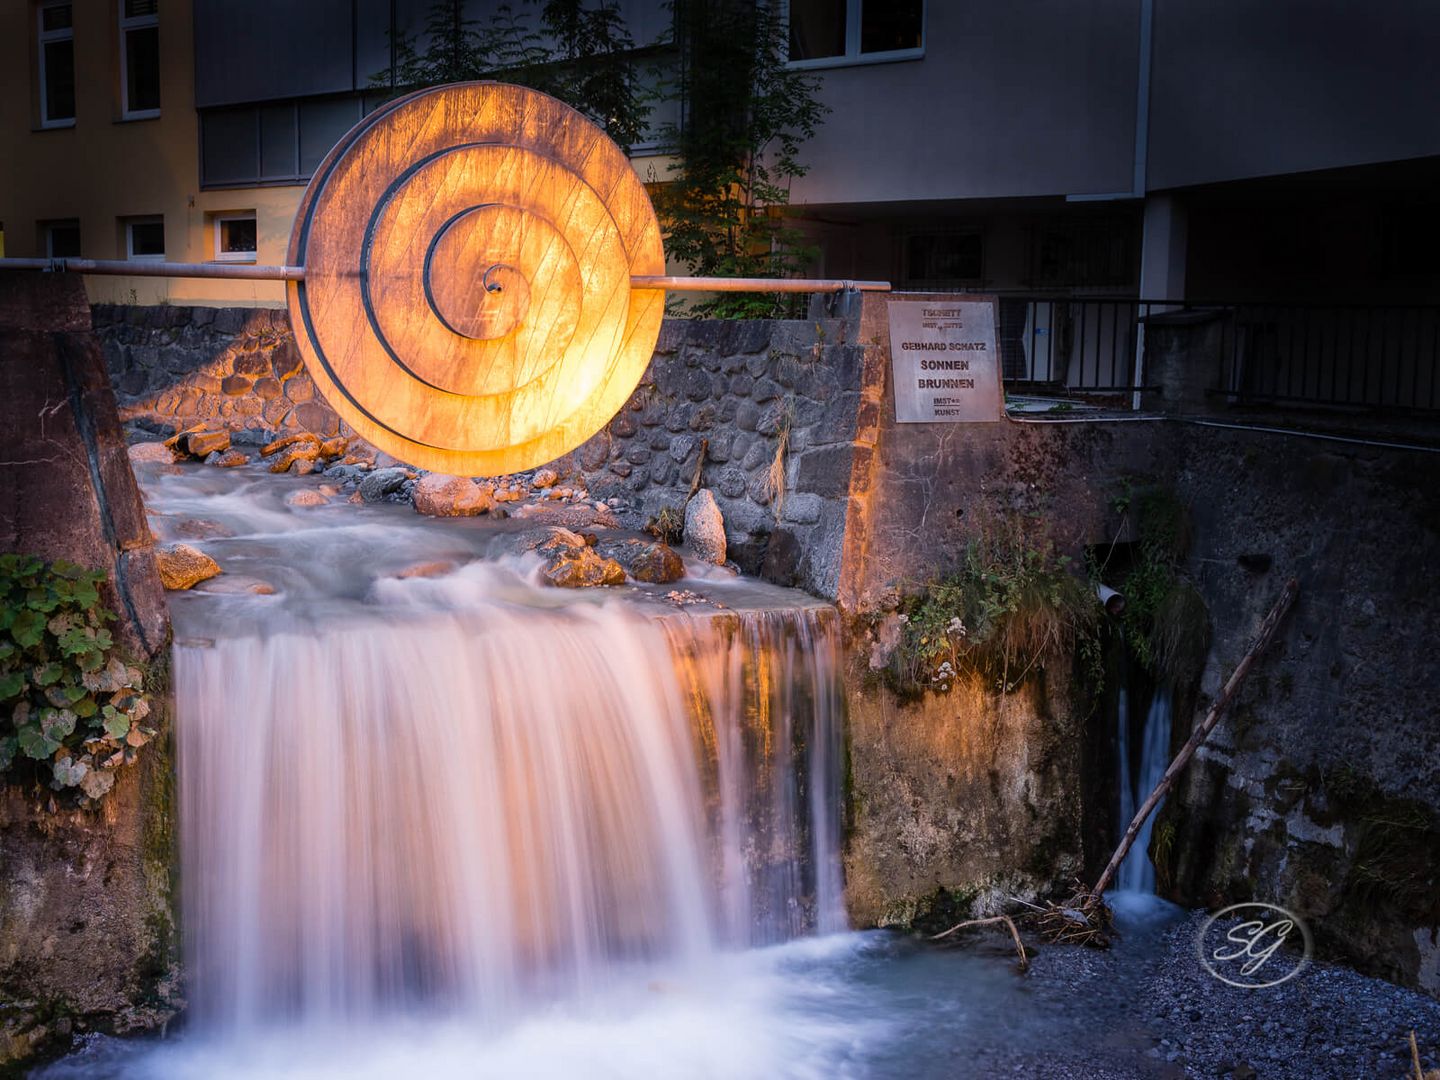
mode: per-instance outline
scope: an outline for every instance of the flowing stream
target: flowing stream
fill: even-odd
[[[844,762],[836,612],[811,598],[692,564],[677,585],[577,591],[538,587],[536,555],[516,554],[517,522],[429,521],[400,506],[289,506],[284,497],[316,481],[197,467],[141,470],[156,534],[204,546],[226,572],[191,592],[172,594],[187,1018],[179,1037],[136,1042],[89,1035],[83,1049],[42,1072],[46,1078],[693,1077],[721,1080],[988,1075],[1080,1046],[1107,1006],[1094,994],[1076,1009],[1030,1008],[1001,942],[993,952],[939,952],[884,933],[845,930],[840,863]]]

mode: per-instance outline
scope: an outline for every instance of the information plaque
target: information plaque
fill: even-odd
[[[892,300],[888,304],[892,367],[897,421],[902,423],[965,422],[992,422],[1002,419],[1003,401],[995,339],[994,305],[992,301]]]

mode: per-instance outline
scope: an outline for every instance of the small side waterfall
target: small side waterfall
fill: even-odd
[[[603,992],[611,973],[654,959],[680,965],[725,950],[844,927],[839,861],[841,759],[836,625],[830,609],[648,614],[619,602],[513,601],[494,567],[480,562],[444,579],[380,580],[366,616],[324,621],[289,613],[246,635],[178,643],[175,653],[191,1012],[200,1030],[239,1034],[276,1023],[347,1025],[416,1011],[499,1023],[541,1002]]]
[[[1140,805],[1151,793],[1169,764],[1173,698],[1171,688],[1162,685],[1156,689],[1145,719],[1138,770],[1132,770],[1127,690],[1121,687],[1118,706],[1118,732],[1120,807],[1119,827],[1122,831],[1129,825]],[[1147,819],[1116,875],[1116,889],[1121,892],[1154,894],[1156,886],[1155,868],[1148,853],[1155,820],[1159,810],[1158,806]]]

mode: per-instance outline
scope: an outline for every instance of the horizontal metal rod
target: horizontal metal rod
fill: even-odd
[[[0,269],[55,271],[100,275],[262,280],[304,280],[305,270],[301,266],[261,265],[242,263],[180,263],[145,260],[98,260],[78,258],[51,259],[41,258],[0,258]],[[631,278],[632,288],[684,292],[738,292],[833,293],[845,291],[891,291],[889,282],[833,279],[689,277],[636,275]]]
[[[830,279],[685,277],[635,275],[631,279],[632,288],[688,292],[769,292],[792,293],[832,293],[846,291],[863,291],[886,292],[891,290],[890,282]]]
[[[131,260],[97,260],[78,258],[49,259],[31,258],[0,258],[0,269],[24,269],[102,275],[149,277],[170,277],[266,280],[303,280],[304,267],[240,263],[177,263],[139,259]]]

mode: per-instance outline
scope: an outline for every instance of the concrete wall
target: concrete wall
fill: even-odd
[[[1189,422],[1195,418],[1244,425],[1258,418],[1224,412],[1194,389],[1193,368],[1216,362],[1216,323],[1177,321],[1152,328],[1165,419],[1135,423],[896,425],[890,396],[888,351],[882,343],[867,354],[862,401],[877,405],[859,425],[840,604],[853,619],[848,693],[855,802],[847,872],[859,918],[923,915],[925,891],[943,887],[983,901],[999,884],[1022,891],[1073,868],[1099,869],[1115,840],[1118,822],[1099,781],[1115,770],[1112,721],[1101,712],[1085,719],[1063,686],[1068,670],[1047,671],[1043,685],[1008,697],[969,688],[903,705],[876,683],[866,661],[880,649],[897,594],[950,569],[979,515],[1012,511],[1040,515],[1060,546],[1078,559],[1086,546],[1133,538],[1112,501],[1129,490],[1166,489],[1188,510],[1192,539],[1183,570],[1209,608],[1213,641],[1197,685],[1181,688],[1173,738],[1177,750],[1240,659],[1287,576],[1301,580],[1301,599],[1160,819],[1173,839],[1159,858],[1163,891],[1192,906],[1255,898],[1293,907],[1311,922],[1323,954],[1440,995],[1440,717],[1432,703],[1440,678],[1440,602],[1424,584],[1440,572],[1440,454]],[[861,340],[883,342],[883,300],[873,300],[862,317]],[[1388,434],[1406,442],[1416,434],[1399,425]]]
[[[1440,73],[1433,61],[1437,11],[1429,0],[1383,0],[1378,4],[1303,0],[1156,0],[1148,185],[1157,189],[1440,154],[1440,119],[1432,105],[1440,91]]]
[[[96,810],[57,809],[43,786],[0,785],[0,1074],[19,1075],[14,1062],[31,1052],[69,1047],[69,1035],[101,1030],[119,1034],[163,1026],[183,1003],[180,999],[176,913],[172,905],[173,831],[169,746],[168,612],[154,558],[154,545],[130,464],[80,281],[72,276],[0,272],[0,552],[69,560],[109,575],[103,599],[118,616],[111,629],[128,660],[151,662],[152,722],[162,733],[147,745],[138,762],[117,771],[114,786]]]
[[[1276,643],[1186,775],[1169,811],[1177,835],[1171,869],[1173,896],[1190,903],[1251,896],[1288,906],[1310,921],[1324,954],[1346,956],[1363,969],[1440,994],[1440,716],[1434,700],[1440,685],[1440,604],[1429,584],[1440,572],[1440,454],[1182,426],[1171,435],[1176,447],[1174,490],[1191,510],[1193,541],[1187,568],[1211,610],[1215,640],[1199,687],[1202,701],[1213,696],[1246,649],[1254,627],[1291,573],[1301,581],[1300,599]]]
[[[1027,0],[1002,4],[928,4],[924,59],[823,69],[819,98],[833,110],[802,156],[812,171],[793,185],[793,204],[874,203],[1128,191],[1132,174],[1139,0]]]

